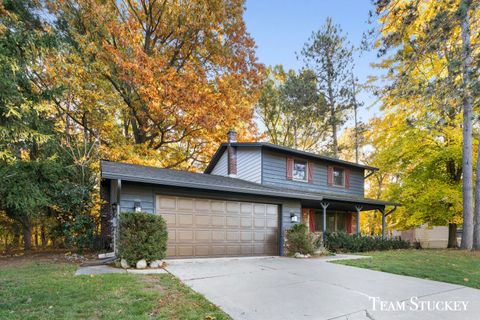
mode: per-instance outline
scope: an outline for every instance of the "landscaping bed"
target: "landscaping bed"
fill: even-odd
[[[343,260],[335,261],[335,263],[381,271],[410,276],[462,285],[474,288],[480,289],[480,252],[475,252],[459,250],[420,250],[410,249],[408,250],[394,250],[378,252],[368,252],[364,254],[371,257],[371,259]]]
[[[191,290],[170,274],[153,275],[110,274],[90,276],[73,276],[78,265],[59,260],[49,262],[46,257],[38,261],[28,261],[28,257],[20,257],[16,265],[15,259],[9,259],[8,263],[0,264],[0,319],[134,319],[231,319],[226,314],[199,294]]]

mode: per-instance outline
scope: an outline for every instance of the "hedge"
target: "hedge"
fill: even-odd
[[[297,252],[301,254],[313,254],[315,249],[315,236],[309,232],[307,226],[304,224],[295,224],[292,228],[287,231],[286,236],[286,247],[288,255],[293,255]]]
[[[344,232],[339,232],[337,233],[326,233],[325,238],[325,247],[332,252],[356,252],[377,251],[397,249],[405,249],[410,248],[410,243],[400,239],[386,239],[382,240],[382,238],[377,236],[372,236],[350,235]]]
[[[165,220],[159,215],[147,213],[128,212],[120,214],[118,249],[118,258],[127,260],[130,265],[135,265],[138,260],[144,259],[148,262],[164,259],[166,254],[168,234]]]

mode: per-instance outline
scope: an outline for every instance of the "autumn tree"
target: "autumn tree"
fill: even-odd
[[[351,106],[350,102],[352,86],[350,82],[353,65],[352,52],[353,54],[353,46],[349,43],[340,26],[334,24],[331,18],[328,18],[321,29],[313,33],[302,49],[301,53],[308,67],[314,70],[317,76],[318,88],[325,98],[329,111],[328,124],[329,122],[331,133],[331,152],[336,158],[339,154],[338,133],[346,118],[346,112]]]
[[[452,184],[463,182],[463,227],[462,248],[472,248],[473,209],[472,185],[473,181],[472,158],[472,101],[474,84],[471,75],[475,67],[472,62],[473,46],[471,39],[471,30],[475,25],[469,19],[476,7],[469,1],[447,1],[441,2],[419,1],[377,1],[376,6],[376,14],[381,28],[373,35],[379,52],[384,58],[380,66],[388,70],[386,77],[388,85],[382,94],[384,103],[389,108],[395,108],[402,111],[397,113],[399,120],[418,130],[429,130],[436,145],[442,145],[446,150],[456,146],[459,140],[453,137],[463,128],[462,156],[463,160],[460,164],[454,152],[442,156],[444,169]],[[455,223],[459,219],[450,220],[450,243],[452,246]],[[430,177],[432,183],[439,178],[437,170],[431,170]],[[426,142],[425,147],[434,148]],[[458,122],[463,115],[463,123]]]
[[[59,0],[49,1],[51,13],[56,17],[56,25],[68,38],[74,49],[60,64],[52,64],[52,69],[60,78],[53,77],[47,80],[53,83],[76,76],[89,86],[75,98],[77,102],[68,110],[63,106],[62,111],[70,114],[72,121],[101,138],[104,157],[113,159],[154,164],[165,167],[177,167],[190,168],[200,166],[206,161],[217,143],[224,140],[225,133],[230,128],[236,128],[244,139],[249,139],[254,130],[252,106],[256,100],[263,67],[256,62],[253,39],[247,34],[242,16],[244,8],[243,0],[222,0],[206,2],[190,1],[185,2],[134,0],[112,1],[86,0]],[[77,103],[83,99],[89,102],[95,97],[104,102],[101,107],[109,117],[104,119],[89,107],[89,103]]]

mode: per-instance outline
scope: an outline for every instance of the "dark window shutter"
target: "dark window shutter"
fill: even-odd
[[[293,170],[294,162],[292,158],[287,157],[286,170],[286,175],[287,179],[291,180],[293,177]]]
[[[350,171],[349,169],[345,169],[344,173],[345,175],[345,188],[350,188]]]
[[[329,186],[333,185],[333,168],[332,166],[328,166],[327,169],[327,182]]]
[[[312,162],[308,162],[307,165],[308,182],[311,183],[313,182],[313,164]]]

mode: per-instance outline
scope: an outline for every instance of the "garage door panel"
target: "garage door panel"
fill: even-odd
[[[190,246],[177,246],[176,255],[180,257],[187,257],[194,256],[194,247]]]
[[[242,217],[241,220],[241,227],[249,227],[249,229],[252,225],[252,217]]]
[[[201,199],[190,197],[177,197],[157,195],[156,202],[156,212],[166,219],[169,236],[167,247],[167,256],[175,258],[200,257],[241,256],[262,255],[276,255],[278,248],[277,230],[278,218],[278,206],[267,204],[206,199]]]
[[[196,199],[195,202],[195,207],[196,211],[200,211],[207,212],[211,211],[210,200]]]
[[[240,255],[241,253],[241,249],[240,245],[228,245],[227,248],[227,255]]]
[[[212,230],[212,241],[224,241],[226,238],[226,232],[222,230]]]
[[[211,231],[209,230],[196,230],[195,233],[195,240],[200,241],[210,241],[211,235]]]
[[[198,226],[209,226],[211,222],[211,217],[208,215],[201,215],[197,214],[196,216],[195,214],[195,225]]]
[[[193,223],[193,215],[191,214],[180,214],[177,216],[178,226],[188,227],[192,227]]]
[[[232,216],[228,216],[227,219],[227,224],[226,222],[227,227],[238,227],[238,226],[240,223],[240,217]]]
[[[240,232],[238,231],[231,231],[229,230],[226,232],[227,236],[227,241],[239,241],[240,239]]]
[[[226,246],[212,246],[212,255],[217,256],[222,256],[226,255]]]
[[[214,212],[225,212],[225,208],[226,202],[224,201],[212,201],[211,204],[211,211]]]
[[[161,215],[164,217],[167,224],[167,226],[174,226],[176,223],[176,215],[174,214],[168,214],[166,213]]]
[[[224,227],[226,223],[226,217],[224,216],[211,216],[212,224],[213,227]]]
[[[226,206],[228,214],[229,213],[239,213],[240,211],[240,204],[239,202],[235,202],[227,201]]]
[[[267,205],[266,209],[266,213],[269,215],[273,215],[277,216],[278,214],[278,206],[274,205]]]
[[[178,242],[191,241],[194,239],[193,234],[193,230],[177,230],[177,238]]]
[[[207,256],[211,255],[210,249],[209,246],[206,246],[199,245],[195,246],[195,256]]]

